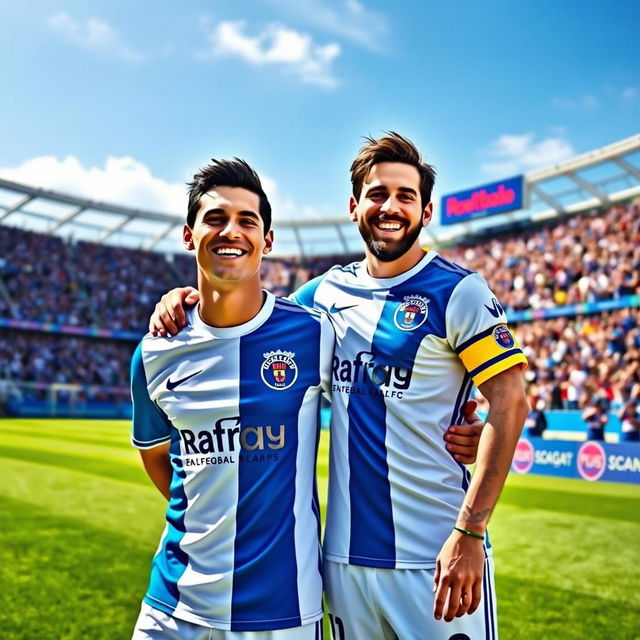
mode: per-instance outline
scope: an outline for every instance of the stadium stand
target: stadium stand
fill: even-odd
[[[620,204],[603,213],[597,210],[539,230],[494,239],[484,243],[449,249],[443,253],[449,259],[486,275],[501,302],[510,309],[537,309],[620,297],[638,293],[640,273],[640,206],[637,202],[627,206]]]
[[[0,245],[4,258],[1,271],[5,294],[0,304],[2,317],[43,325],[54,325],[53,333],[5,330],[0,341],[0,379],[33,384],[29,397],[44,399],[46,383],[83,385],[85,397],[110,400],[127,388],[129,360],[137,337],[144,332],[155,301],[169,288],[196,281],[193,261],[189,255],[175,255],[171,261],[156,253],[82,242],[72,243],[61,238],[0,226]],[[509,309],[546,308],[571,303],[613,299],[640,293],[640,206],[636,203],[615,206],[603,214],[581,216],[516,237],[509,235],[483,243],[443,250],[444,256],[484,274]],[[601,396],[610,408],[631,398],[640,399],[640,311],[634,307],[585,316],[542,319],[517,324],[517,333],[531,363],[526,374],[531,396],[552,409],[578,409],[586,406],[594,396]],[[298,258],[265,260],[263,285],[282,296],[339,260],[344,264],[355,257],[342,255],[309,259],[302,266]],[[102,340],[67,334],[72,330],[97,329],[112,333],[112,339]]]
[[[179,275],[174,272],[170,263],[161,254],[99,244],[66,241],[61,238],[4,226],[0,226],[0,250],[3,260],[0,270],[6,291],[5,299],[0,301],[0,313],[22,320],[82,327],[107,327],[113,330],[129,330],[139,332],[160,294],[179,281]]]
[[[628,187],[633,177],[640,183],[640,170],[621,154],[640,151],[640,138],[619,142],[558,167],[527,175],[530,192],[539,195],[553,210],[512,219],[501,226],[468,227],[452,238],[431,236],[435,246],[445,257],[484,275],[506,309],[530,361],[526,376],[533,406],[576,413],[597,403],[613,411],[623,408],[625,417],[640,400],[640,308],[640,186]],[[103,243],[138,215],[154,226],[154,234],[139,245],[152,248],[182,225],[182,218],[128,210],[0,180],[1,189],[15,189],[23,198],[0,213],[0,408],[18,413],[56,412],[77,415],[128,415],[129,360],[157,300],[167,289],[197,282],[193,257]],[[300,253],[291,257],[269,258],[263,262],[263,286],[283,296],[335,264],[347,264],[362,257],[353,253],[346,229],[326,220],[322,224],[334,224],[339,240],[325,246],[336,255],[304,254],[307,222],[292,222]],[[568,207],[561,203],[564,192],[554,195],[544,191],[545,180],[569,176],[593,157],[612,158],[624,171],[623,186],[615,176],[590,185],[590,191]],[[110,227],[74,240],[53,233],[90,210],[126,216]],[[16,215],[33,213],[25,208],[38,198],[74,208],[45,224],[29,225],[37,231],[11,226]],[[613,187],[596,202],[587,199],[604,191],[609,182]],[[157,229],[163,219],[168,226]],[[614,194],[613,188],[628,188]]]

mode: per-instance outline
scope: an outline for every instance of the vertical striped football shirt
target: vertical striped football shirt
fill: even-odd
[[[469,472],[447,452],[443,436],[448,426],[463,422],[463,408],[473,388],[514,365],[524,366],[526,359],[506,323],[505,312],[483,278],[429,251],[412,269],[395,277],[379,280],[368,275],[365,262],[336,268],[302,286],[293,297],[299,303],[326,311],[331,317],[337,335],[332,368],[332,424],[328,505],[324,549],[325,557],[332,561],[382,568],[431,568],[459,513],[470,478]]]
[[[315,481],[315,465],[319,434],[319,403],[322,390],[328,390],[334,334],[326,315],[268,294],[261,310],[248,324],[221,329],[204,324],[195,308],[187,313],[187,327],[172,338],[145,336],[134,354],[132,364],[133,446],[143,449],[169,444],[172,477],[165,529],[152,564],[150,583],[144,601],[152,607],[184,620],[222,630],[249,631],[291,628],[314,622],[322,617],[322,590],[319,537],[320,520]]]

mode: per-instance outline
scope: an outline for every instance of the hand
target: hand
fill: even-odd
[[[480,436],[484,425],[484,423],[475,412],[478,404],[476,400],[469,400],[465,405],[463,414],[466,425],[451,425],[445,433],[444,438],[447,443],[446,447],[455,460],[463,464],[473,464],[476,460]]]
[[[156,304],[155,309],[149,321],[149,332],[154,336],[169,336],[177,334],[186,324],[185,306],[190,306],[196,304],[199,300],[199,294],[198,290],[192,287],[185,287],[183,288],[175,288],[163,295],[160,301]]]
[[[439,621],[443,616],[445,621],[450,622],[453,618],[473,613],[479,606],[481,599],[481,587],[483,575],[485,555],[483,541],[458,532],[454,530],[443,546],[437,558],[434,579],[434,618]]]

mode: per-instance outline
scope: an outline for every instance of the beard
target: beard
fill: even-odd
[[[418,238],[422,229],[422,225],[418,224],[415,228],[409,228],[402,239],[396,241],[388,239],[375,239],[370,228],[360,223],[358,227],[360,234],[369,250],[377,259],[383,262],[391,262],[403,256],[414,244]]]

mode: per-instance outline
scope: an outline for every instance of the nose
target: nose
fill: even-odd
[[[389,195],[387,199],[381,204],[380,211],[384,213],[393,213],[397,212],[397,201],[393,195]]]
[[[225,237],[231,239],[240,237],[240,227],[237,221],[233,219],[228,219],[224,227],[220,232],[220,236]]]

